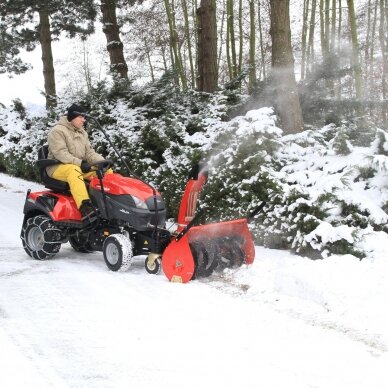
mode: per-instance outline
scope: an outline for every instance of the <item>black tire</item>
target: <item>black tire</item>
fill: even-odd
[[[39,215],[28,219],[22,229],[21,236],[23,247],[27,254],[31,257],[38,260],[44,260],[51,259],[55,254],[59,252],[61,245],[60,241],[61,239],[60,231],[55,226],[49,217],[43,215]]]
[[[151,261],[148,255],[145,261],[145,268],[148,273],[151,274],[157,275],[158,274],[161,272],[161,261],[160,257],[159,257],[152,261],[152,259]]]
[[[113,271],[124,271],[128,270],[132,263],[133,254],[131,241],[125,236],[121,234],[112,234],[105,239],[103,246],[103,254],[105,262],[108,268]]]
[[[69,236],[69,242],[73,249],[78,252],[83,253],[89,253],[94,251],[89,239],[89,234],[82,234],[78,232],[76,232],[76,234]]]

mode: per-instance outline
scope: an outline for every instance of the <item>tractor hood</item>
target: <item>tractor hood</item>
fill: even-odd
[[[117,173],[112,174],[106,174],[103,179],[104,190],[106,194],[119,195],[131,195],[136,197],[143,201],[147,201],[151,197],[153,196],[153,190],[148,185],[141,181],[137,179],[129,177],[125,177]],[[101,190],[100,183],[97,178],[93,178],[90,183],[90,188],[97,190]],[[161,195],[158,192],[155,193],[159,196]]]
[[[89,188],[89,192],[92,199],[99,209],[101,216],[106,219],[120,220],[132,226],[138,231],[144,231],[152,229],[156,225],[164,227],[166,215],[165,203],[157,191],[155,197],[153,189],[145,183],[138,179],[123,176],[116,173],[106,174],[103,179],[103,186],[105,197],[102,191],[100,182],[98,178],[93,178],[90,183]],[[157,207],[155,210],[155,203]]]

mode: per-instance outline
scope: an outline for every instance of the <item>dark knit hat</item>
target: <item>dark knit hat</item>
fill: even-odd
[[[85,108],[80,105],[78,105],[74,103],[68,109],[67,115],[67,119],[68,121],[72,121],[72,120],[80,115],[79,113],[86,114],[87,112]],[[76,111],[77,113],[75,113]]]

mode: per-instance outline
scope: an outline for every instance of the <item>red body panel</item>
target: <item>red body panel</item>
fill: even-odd
[[[117,173],[111,174],[106,174],[103,179],[104,189],[107,194],[122,195],[131,194],[144,201],[153,195],[152,189],[147,185],[141,181],[137,179],[129,177],[125,177]],[[90,180],[90,188],[100,190],[100,183],[98,178],[95,177]]]
[[[29,194],[28,199],[36,202],[37,198],[43,195],[49,195],[59,198],[53,210],[50,214],[53,220],[58,221],[66,221],[70,220],[75,221],[81,221],[82,216],[78,209],[74,200],[70,195],[61,194],[50,191],[43,191],[39,192],[34,192]]]
[[[126,195],[130,194],[135,196],[144,201],[153,195],[152,189],[148,185],[137,179],[123,176],[120,174],[114,173],[105,175],[103,179],[104,189],[107,194],[120,195]],[[82,217],[72,196],[51,191],[42,191],[30,193],[28,198],[35,202],[39,196],[45,195],[49,194],[58,198],[58,201],[50,214],[53,220],[58,221],[81,221]],[[96,190],[100,190],[100,183],[98,178],[95,177],[90,180],[90,187]]]
[[[186,283],[191,280],[194,274],[195,268],[195,264],[189,244],[189,242],[186,234],[178,241],[172,240],[165,250],[162,256],[162,269],[168,280],[177,282]]]

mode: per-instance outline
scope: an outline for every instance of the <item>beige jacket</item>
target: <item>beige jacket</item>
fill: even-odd
[[[88,136],[84,128],[78,129],[70,123],[64,115],[48,134],[48,144],[49,148],[48,159],[56,159],[63,163],[70,164],[81,165],[82,160],[85,160],[91,164],[105,159],[93,150],[89,141]],[[58,165],[46,167],[48,175],[51,177]]]

